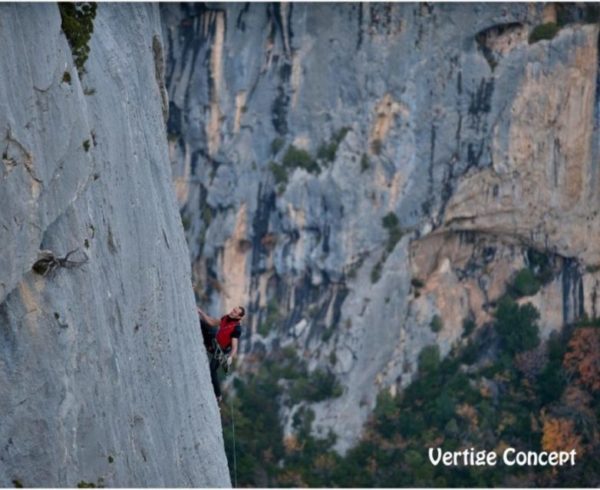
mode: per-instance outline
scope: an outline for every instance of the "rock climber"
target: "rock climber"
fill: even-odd
[[[234,359],[238,353],[239,341],[241,334],[241,327],[240,320],[245,316],[245,308],[241,306],[237,306],[231,310],[229,314],[223,316],[219,319],[212,317],[207,314],[198,306],[197,309],[200,319],[202,333],[205,346],[209,354],[211,380],[217,401],[221,403],[222,399],[220,385],[217,373],[219,366],[221,366],[222,359],[218,354],[220,349],[226,356],[224,370],[228,371],[231,367]]]

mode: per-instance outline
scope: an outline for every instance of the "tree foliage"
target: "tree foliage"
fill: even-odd
[[[568,373],[577,375],[576,383],[582,384],[587,388],[594,392],[600,391],[600,329],[593,327],[584,327],[575,329],[575,330],[568,344],[568,349],[564,358],[564,366]]]
[[[84,67],[90,52],[89,42],[93,33],[94,25],[94,19],[96,14],[97,6],[95,2],[85,2],[81,3],[58,3],[61,16],[61,27],[68,40],[79,75],[82,76],[85,71]]]
[[[509,354],[513,354],[535,348],[539,343],[539,329],[537,323],[539,317],[539,313],[534,306],[529,303],[520,305],[506,295],[500,301],[494,314],[496,331],[500,336],[503,346]]]
[[[580,456],[582,453],[581,436],[575,433],[575,425],[573,421],[565,418],[557,418],[549,416],[543,416],[543,426],[542,447],[544,451],[570,451],[574,448]]]

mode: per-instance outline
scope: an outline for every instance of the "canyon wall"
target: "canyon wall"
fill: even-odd
[[[332,371],[343,387],[342,396],[310,405],[316,414],[314,430],[324,436],[331,428],[338,437],[336,447],[342,453],[355,443],[381,389],[397,393],[414,378],[422,348],[437,343],[443,355],[467,341],[464,324],[474,322],[476,331],[489,322],[496,303],[516,275],[542,255],[548,274],[539,292],[524,299],[540,309],[542,338],[585,315],[596,316],[600,258],[598,243],[598,119],[597,88],[598,26],[585,22],[585,9],[539,4],[251,4],[167,5],[161,7],[167,54],[166,85],[170,95],[169,148],[175,183],[193,266],[193,281],[199,300],[216,315],[240,303],[250,311],[242,346],[246,357],[240,368],[251,370],[256,355],[292,345],[311,368]],[[538,36],[538,27],[553,21],[561,26],[555,36]],[[281,409],[288,433],[298,406]]]

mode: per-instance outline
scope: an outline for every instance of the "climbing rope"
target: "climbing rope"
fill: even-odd
[[[234,488],[237,488],[237,471],[236,450],[235,427],[233,409],[233,397],[231,397],[230,412],[231,419],[232,425],[232,429],[233,451],[234,474]]]
[[[220,364],[225,373],[226,377],[230,375],[230,371],[227,365],[227,355],[221,348],[216,340],[217,339],[213,339],[213,352],[210,354],[211,358],[216,359]],[[230,402],[230,414],[232,426],[233,457],[234,471],[234,488],[237,488],[237,468],[236,447],[235,428],[233,408],[234,408],[233,398],[231,395]]]

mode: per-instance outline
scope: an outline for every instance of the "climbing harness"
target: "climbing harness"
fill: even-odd
[[[216,340],[213,337],[212,344],[212,351],[210,354],[212,359],[215,359],[220,365],[223,369],[227,375],[229,371],[229,368],[227,364],[227,355]]]

